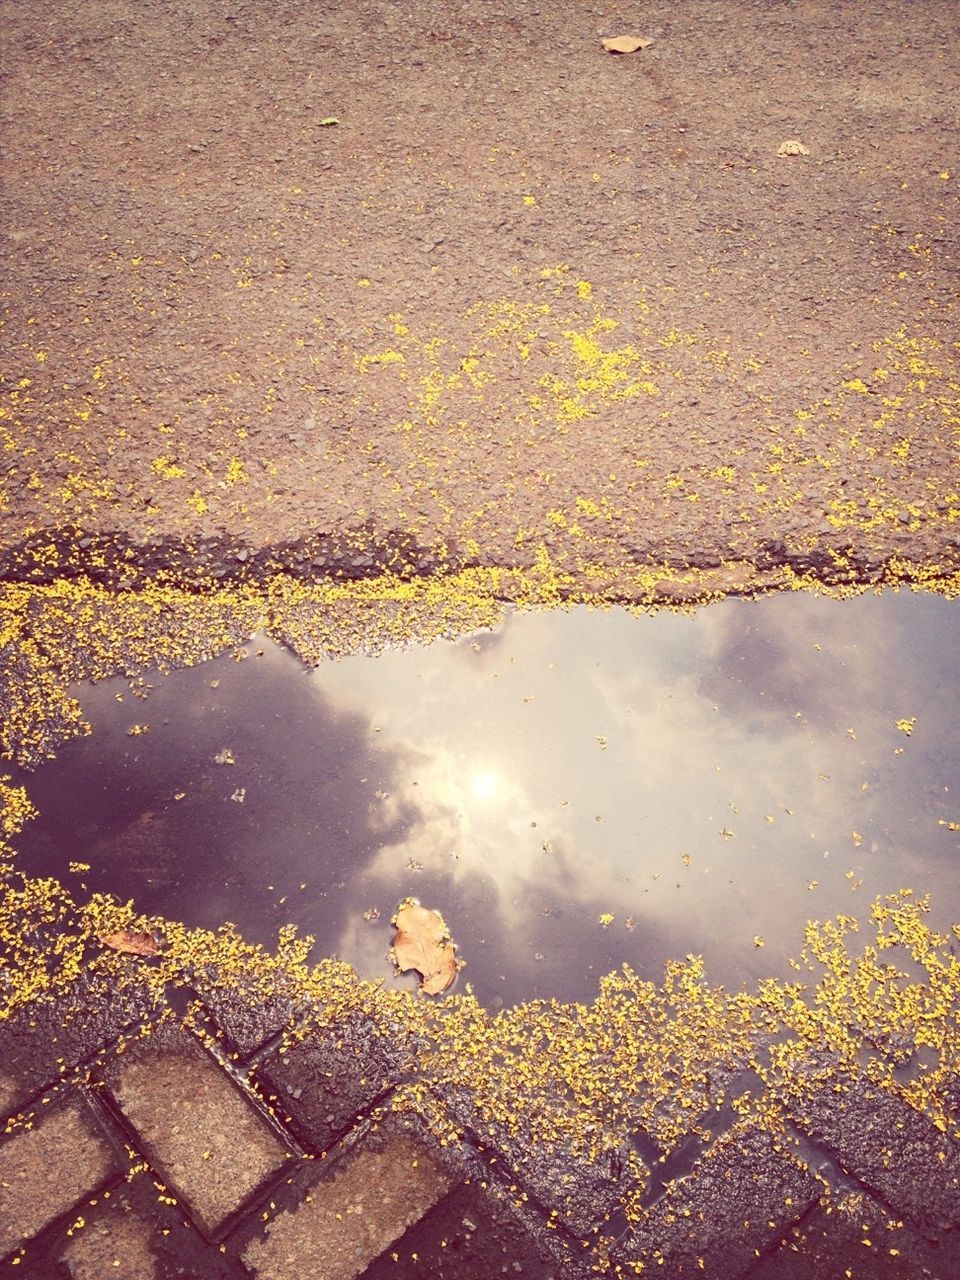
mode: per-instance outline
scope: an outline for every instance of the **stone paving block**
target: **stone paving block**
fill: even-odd
[[[619,1153],[609,1151],[594,1160],[578,1153],[563,1141],[548,1145],[531,1136],[510,1133],[502,1124],[488,1124],[477,1111],[471,1098],[466,1095],[456,1098],[447,1094],[445,1101],[456,1120],[486,1153],[485,1160],[502,1180],[515,1181],[549,1213],[554,1211],[557,1218],[574,1234],[582,1238],[599,1231],[617,1211],[626,1188]],[[563,1132],[563,1116],[557,1115],[554,1130]],[[601,1126],[596,1126],[598,1141]]]
[[[833,1203],[820,1203],[808,1217],[792,1228],[778,1250],[750,1273],[750,1280],[866,1280],[956,1280],[960,1273],[960,1232],[950,1232],[938,1240],[928,1239],[865,1192],[849,1192]]]
[[[118,1280],[157,1280],[159,1272],[150,1243],[154,1228],[148,1221],[136,1214],[124,1200],[118,1197],[101,1213],[70,1238],[59,1259],[71,1280],[107,1280],[114,1277]]]
[[[507,1205],[476,1184],[466,1184],[457,1188],[442,1200],[399,1240],[393,1243],[363,1274],[363,1280],[449,1280],[477,1280],[481,1277],[517,1276],[524,1280],[559,1280],[561,1274],[568,1275],[523,1226]]]
[[[67,1071],[111,1042],[126,1028],[151,1021],[160,1011],[162,999],[130,965],[129,958],[107,956],[95,966],[85,969],[65,994],[53,999],[38,1000],[0,1024],[0,1059],[6,1073],[22,1081],[22,1098],[33,1097],[47,1086],[59,1082]],[[117,969],[123,973],[118,981]]]
[[[738,1280],[757,1258],[811,1208],[818,1198],[820,1186],[813,1174],[755,1122],[745,1121],[724,1134],[695,1164],[688,1175],[673,1182],[614,1251],[614,1258],[629,1276],[639,1266],[664,1280],[690,1276],[715,1280]]]
[[[315,1182],[295,1208],[281,1212],[266,1228],[263,1237],[252,1240],[242,1252],[243,1261],[260,1280],[354,1280],[413,1224],[423,1217],[449,1189],[453,1178],[417,1143],[401,1133],[375,1149],[370,1141],[335,1166],[328,1177]]]
[[[109,1280],[116,1275],[127,1280],[249,1280],[249,1275],[236,1258],[222,1252],[217,1242],[208,1241],[186,1215],[180,1203],[168,1204],[158,1191],[150,1171],[137,1166],[109,1188],[81,1198],[73,1208],[28,1245],[17,1267],[0,1265],[0,1276],[16,1280]]]
[[[17,1248],[99,1186],[117,1166],[114,1153],[86,1103],[81,1098],[74,1099],[38,1110],[34,1128],[16,1129],[0,1146],[0,1258]]]
[[[252,983],[238,986],[234,980],[221,978],[214,966],[203,966],[191,976],[191,984],[223,1033],[227,1048],[244,1059],[273,1037],[310,1014],[314,1007],[314,1002],[294,989],[284,991],[281,977],[275,980],[274,987],[268,994]]]
[[[107,1081],[118,1106],[136,1131],[149,1158],[172,1189],[182,1197],[197,1222],[211,1235],[290,1155],[283,1142],[233,1084],[227,1073],[185,1035],[164,1037],[160,1044],[116,1064]]]
[[[317,1031],[300,1043],[274,1053],[257,1066],[254,1078],[268,1102],[289,1118],[293,1132],[309,1150],[325,1151],[350,1127],[355,1117],[395,1083],[406,1056],[394,1041],[386,1040],[367,1020],[359,1020],[329,1030]]]
[[[824,1146],[851,1175],[918,1226],[942,1229],[960,1226],[960,1144],[937,1129],[924,1115],[865,1080],[849,1075],[834,1074],[828,1082],[805,1090],[800,1100],[786,1099],[797,1123],[812,1139]]]
[[[13,1077],[0,1072],[0,1118],[4,1118],[13,1113],[16,1108],[18,1102],[24,1094],[24,1087]]]
[[[593,1161],[558,1144],[549,1146],[520,1140],[505,1140],[501,1146],[498,1142],[498,1158],[506,1161],[518,1181],[548,1212],[553,1211],[569,1230],[579,1237],[586,1237],[599,1231],[618,1210],[625,1187],[622,1179],[619,1156],[609,1151]]]

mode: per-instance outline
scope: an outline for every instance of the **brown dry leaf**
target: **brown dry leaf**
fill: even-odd
[[[625,35],[602,39],[603,49],[610,53],[626,54],[645,49],[651,46],[654,42],[652,38],[646,38],[629,35]]]
[[[421,974],[421,990],[428,994],[441,994],[453,983],[458,970],[454,945],[440,913],[423,907],[414,899],[405,899],[400,905],[392,922],[397,930],[393,946],[395,962],[401,973],[414,969]]]
[[[810,156],[810,151],[803,143],[796,139],[788,139],[781,143],[778,148],[777,154],[779,157],[796,156]]]
[[[98,940],[104,945],[113,949],[127,954],[148,956],[158,954],[159,949],[153,937],[150,933],[122,929],[110,934],[98,935]]]

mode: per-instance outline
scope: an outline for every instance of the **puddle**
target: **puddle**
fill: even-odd
[[[231,919],[249,939],[274,944],[278,927],[289,920],[317,938],[316,955],[340,955],[366,976],[397,983],[388,960],[391,913],[406,894],[441,909],[467,965],[461,977],[488,1006],[533,997],[590,998],[600,975],[625,963],[658,981],[665,958],[704,954],[710,980],[736,987],[758,976],[788,973],[786,958],[800,949],[805,921],[842,912],[864,919],[874,896],[907,887],[933,896],[933,921],[942,926],[960,918],[960,836],[946,824],[960,821],[959,604],[930,596],[891,593],[840,602],[801,595],[714,604],[695,615],[635,618],[619,611],[513,615],[498,631],[373,657],[357,656],[310,671],[267,639],[252,641],[243,662],[227,657],[166,677],[148,677],[144,700],[119,679],[78,690],[93,736],[64,746],[58,759],[23,778],[41,814],[20,837],[22,870],[134,898],[139,908],[210,928]]]

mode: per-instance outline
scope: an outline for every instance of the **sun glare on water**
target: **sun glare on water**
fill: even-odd
[[[471,789],[475,797],[481,800],[490,800],[497,794],[499,780],[493,772],[481,771],[473,774],[470,780]]]

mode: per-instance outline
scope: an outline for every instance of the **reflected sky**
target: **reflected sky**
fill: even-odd
[[[872,897],[906,887],[932,894],[936,924],[960,919],[960,836],[946,824],[960,821],[960,716],[958,708],[959,605],[916,593],[891,593],[840,602],[802,594],[712,605],[693,616],[636,617],[585,610],[512,616],[498,632],[328,664],[312,672],[267,640],[253,640],[243,661],[227,658],[167,677],[152,677],[145,701],[118,680],[79,691],[94,733],[24,780],[42,813],[20,840],[25,871],[63,874],[70,859],[92,868],[69,879],[135,899],[141,908],[209,927],[231,919],[251,938],[270,943],[288,919],[317,937],[317,954],[339,954],[368,976],[394,981],[387,958],[390,915],[405,894],[441,909],[467,963],[462,976],[490,1006],[532,996],[591,997],[599,975],[625,962],[656,979],[666,958],[703,953],[712,979],[734,987],[784,968],[800,947],[805,921],[842,912],[865,917]],[[896,721],[915,721],[908,737]]]

